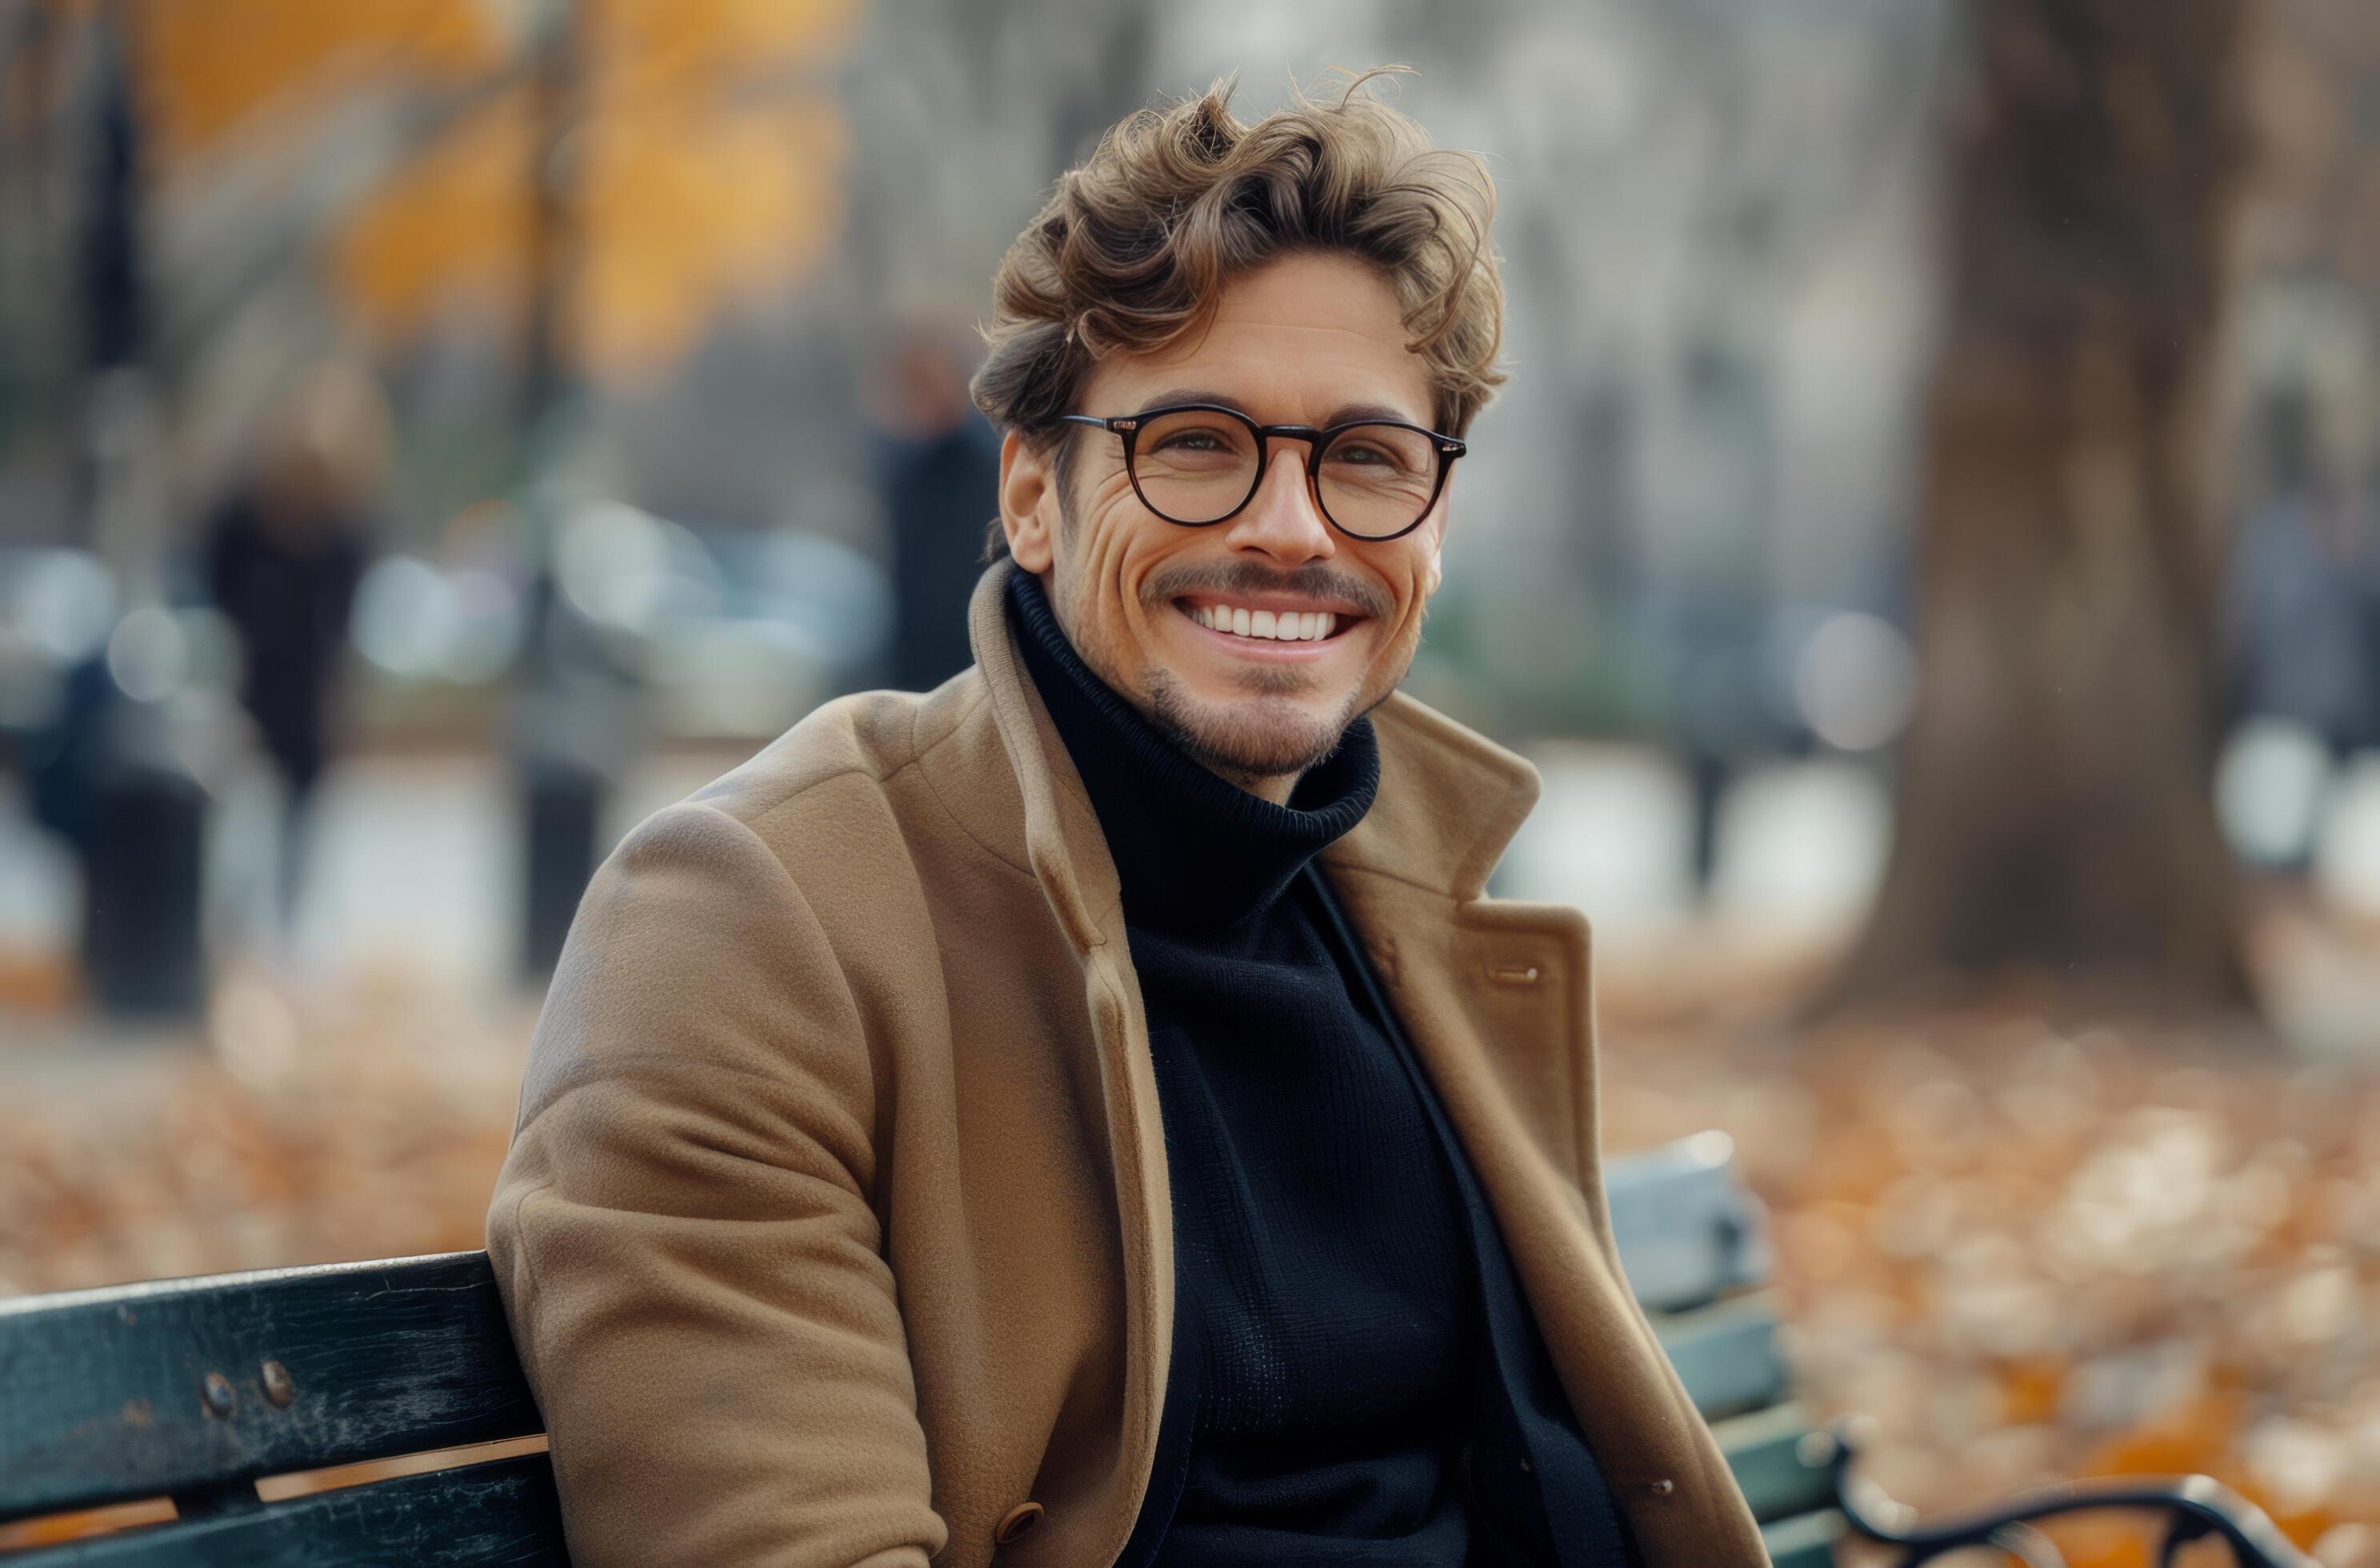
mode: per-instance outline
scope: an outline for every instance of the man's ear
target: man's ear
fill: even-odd
[[[1002,440],[999,485],[1001,519],[1010,553],[1021,569],[1038,576],[1049,572],[1054,558],[1055,531],[1059,509],[1054,468],[1055,447],[1040,451],[1013,429]]]

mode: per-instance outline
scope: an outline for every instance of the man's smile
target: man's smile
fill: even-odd
[[[1173,609],[1196,628],[1198,638],[1233,655],[1276,661],[1308,662],[1327,656],[1353,627],[1369,618],[1351,609],[1319,608],[1310,600],[1277,595],[1237,597],[1198,594],[1172,601]]]

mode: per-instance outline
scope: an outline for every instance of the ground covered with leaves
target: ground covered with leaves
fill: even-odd
[[[2337,1052],[2311,1060],[2256,1032],[2169,1025],[2058,1024],[2022,1001],[1812,1027],[1792,1020],[1810,977],[1801,966],[1726,973],[1685,962],[1647,966],[1606,992],[1602,1053],[1606,1145],[1618,1150],[1718,1126],[1733,1136],[1741,1167],[1769,1209],[1791,1361],[1816,1416],[1874,1419],[1866,1471],[1900,1500],[1930,1513],[2077,1477],[2205,1472],[2235,1487],[2333,1568],[2380,1566],[2380,1059]],[[2144,1568],[2153,1559],[2138,1519],[2103,1517],[2050,1531],[2074,1568]],[[2180,1561],[2228,1563],[2224,1548]]]
[[[1702,958],[1606,966],[1603,1044],[1605,1141],[1616,1150],[1719,1127],[1770,1210],[1791,1361],[1815,1416],[1874,1418],[1871,1472],[1898,1498],[1933,1512],[2079,1476],[2205,1471],[2240,1489],[2335,1568],[2380,1568],[2380,1071],[2339,1052],[2311,1060],[2251,1038],[2178,1027],[2059,1025],[2016,1003],[1814,1027],[1791,1022],[1805,969]],[[204,1028],[142,1036],[94,1028],[61,1015],[0,1031],[0,1295],[179,1274],[474,1247],[510,1129],[534,999],[491,1005],[394,978],[306,991],[243,971],[225,980]],[[2076,1568],[2148,1563],[2138,1525],[2118,1522],[2058,1535]]]

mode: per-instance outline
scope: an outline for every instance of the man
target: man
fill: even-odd
[[[1436,582],[1463,431],[1493,385],[1501,311],[1478,164],[1429,151],[1411,121],[1357,91],[1242,126],[1221,93],[1125,121],[1073,173],[1004,260],[977,400],[1002,431],[998,561],[972,601],[973,668],[923,698],[878,692],[828,706],[741,769],[649,821],[612,857],[584,902],[539,1030],[489,1240],[551,1440],[574,1557],[583,1563],[1539,1564],[1723,1568],[1766,1562],[1742,1496],[1621,1277],[1599,1182],[1585,924],[1573,911],[1486,901],[1483,881],[1536,793],[1526,764],[1396,693]]]

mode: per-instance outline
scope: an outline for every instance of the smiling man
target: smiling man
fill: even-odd
[[[975,667],[925,697],[878,692],[828,705],[742,768],[648,821],[609,859],[582,905],[539,1029],[488,1234],[517,1344],[544,1413],[574,1561],[601,1563],[1386,1565],[1730,1568],[1766,1561],[1742,1498],[1621,1279],[1601,1194],[1585,924],[1573,911],[1487,900],[1483,882],[1536,793],[1524,762],[1398,694],[1441,570],[1466,429],[1496,383],[1501,311],[1486,174],[1356,86],[1244,126],[1223,92],[1127,120],[1071,174],[1002,261],[977,401],[1004,434],[994,553],[970,613]]]

